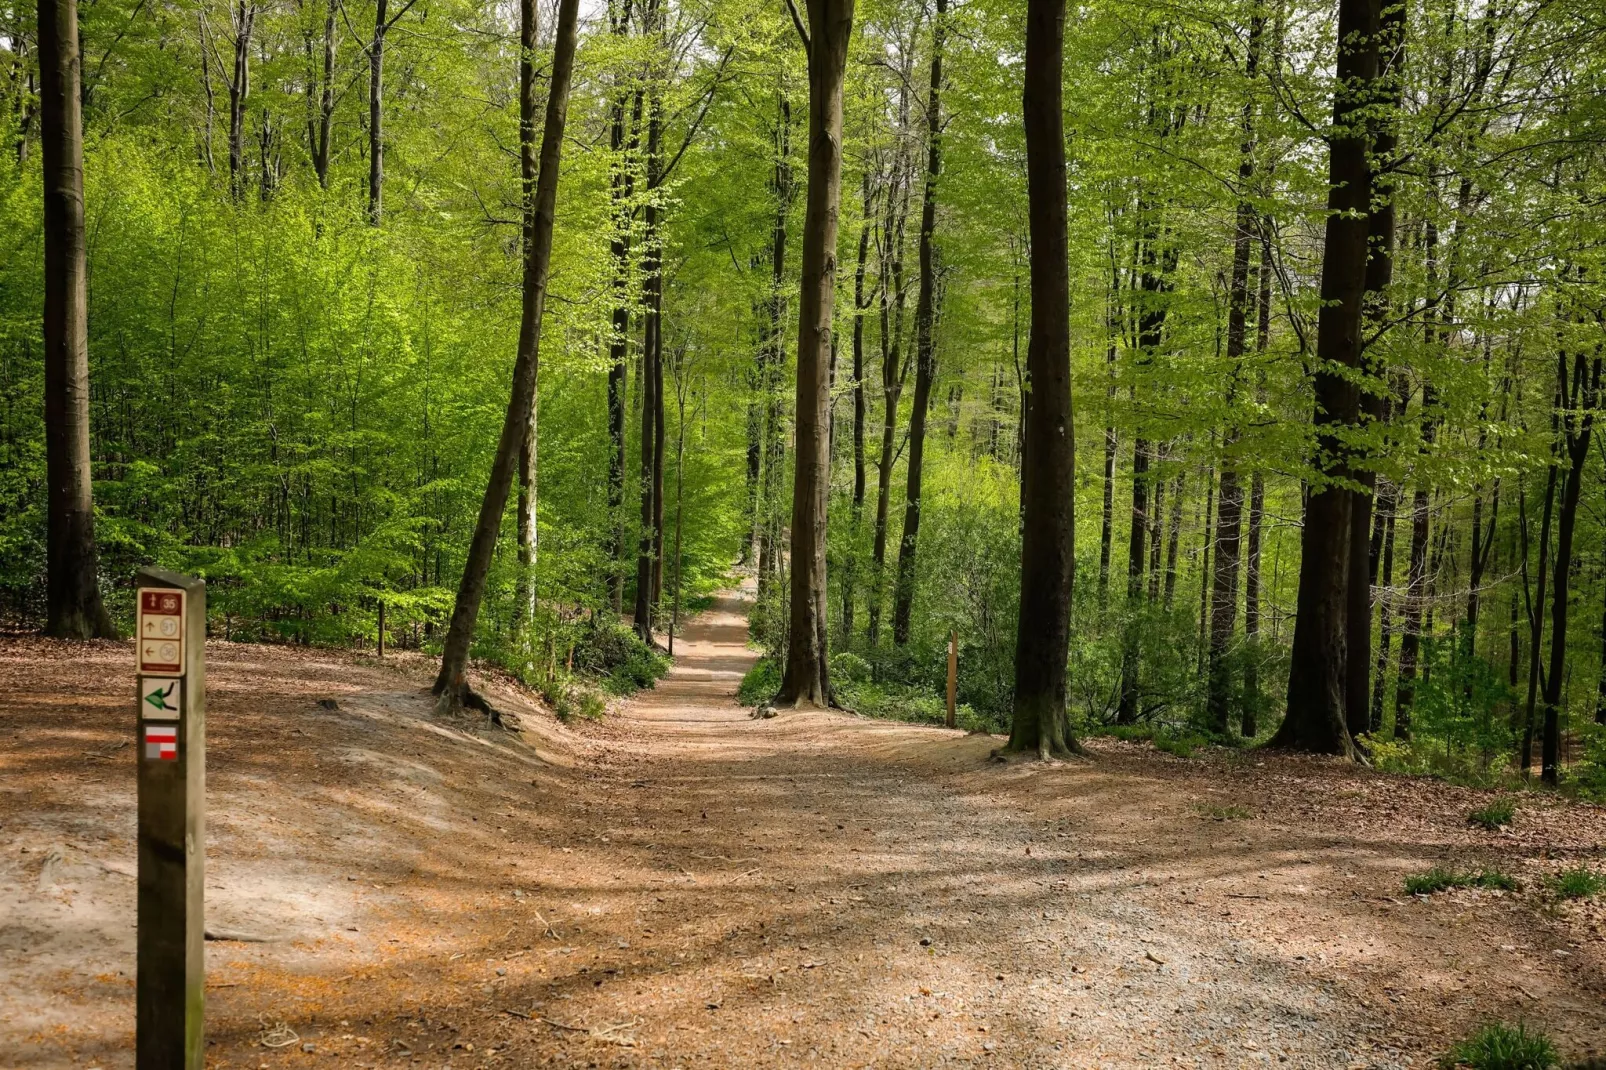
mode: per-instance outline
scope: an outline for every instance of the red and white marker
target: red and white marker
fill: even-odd
[[[178,752],[178,729],[176,725],[170,724],[166,725],[146,724],[144,728],[145,754],[146,759],[176,761]]]

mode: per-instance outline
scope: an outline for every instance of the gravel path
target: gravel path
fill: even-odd
[[[208,921],[269,940],[208,944],[208,1065],[236,1067],[1065,1067],[1423,1067],[1486,1018],[1543,1024],[1574,1058],[1606,1049],[1601,906],[1556,904],[1541,890],[1548,871],[1600,857],[1606,818],[1600,809],[1526,798],[1513,830],[1493,834],[1465,826],[1478,792],[1262,754],[1178,760],[1141,746],[1094,741],[1092,761],[1048,765],[989,761],[997,739],[810,710],[754,721],[733,697],[748,665],[744,595],[731,593],[684,632],[671,676],[600,723],[567,729],[493,684],[495,697],[526,720],[521,736],[429,717],[426,658],[375,659],[218,644],[210,653]],[[0,722],[0,765],[0,1066],[132,1066],[132,772],[123,750],[128,649],[0,640],[0,683],[41,695],[52,720]],[[1403,875],[1439,863],[1499,865],[1524,879],[1525,892],[1403,896]]]

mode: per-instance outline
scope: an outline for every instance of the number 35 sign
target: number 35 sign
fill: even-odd
[[[138,672],[142,674],[159,674],[180,675],[184,673],[184,648],[185,592],[181,590],[156,588],[140,588],[138,592]]]

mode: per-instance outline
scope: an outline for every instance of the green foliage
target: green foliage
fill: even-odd
[[[1532,1030],[1520,1022],[1514,1026],[1491,1022],[1454,1047],[1440,1062],[1445,1068],[1466,1067],[1472,1070],[1551,1070],[1561,1065],[1559,1055],[1550,1039],[1542,1031]]]
[[[1469,824],[1479,826],[1487,830],[1494,831],[1509,825],[1513,820],[1516,809],[1516,800],[1510,797],[1500,797],[1469,813],[1466,818]]]
[[[771,658],[760,658],[745,674],[738,687],[738,700],[742,705],[755,706],[772,700],[779,690],[782,678],[781,669]]]
[[[1580,866],[1565,870],[1555,875],[1550,882],[1551,889],[1558,898],[1567,899],[1583,899],[1592,898],[1606,890],[1606,875],[1587,867]]]
[[[1405,893],[1413,895],[1428,895],[1459,888],[1476,888],[1489,890],[1520,891],[1520,885],[1515,878],[1498,870],[1488,869],[1466,872],[1435,867],[1427,871],[1407,877],[1405,883]]]

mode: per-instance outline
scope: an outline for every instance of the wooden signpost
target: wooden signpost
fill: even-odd
[[[948,649],[948,663],[946,705],[946,725],[951,728],[956,727],[957,667],[957,629],[951,631],[950,641]]]
[[[136,730],[138,734],[138,840],[136,1006],[136,1070],[203,1070],[204,917],[205,601],[205,582],[160,569],[146,567],[138,572],[136,613]]]

